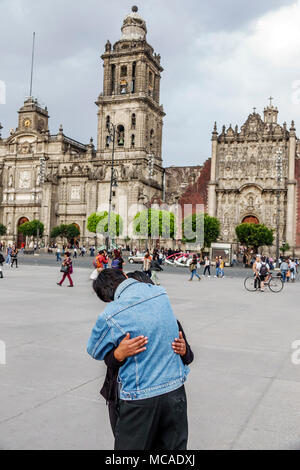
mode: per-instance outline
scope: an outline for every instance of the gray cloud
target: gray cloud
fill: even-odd
[[[144,0],[137,3],[148,27],[148,41],[162,56],[162,63],[165,69],[162,78],[161,100],[167,113],[164,129],[164,160],[166,165],[179,164],[199,164],[210,156],[210,139],[213,123],[216,119],[219,125],[242,123],[255,105],[260,111],[267,103],[266,99],[270,92],[274,96],[281,112],[280,119],[289,121],[299,115],[299,106],[291,103],[292,83],[300,78],[300,57],[294,49],[292,31],[293,23],[300,13],[300,2],[284,0],[254,0],[249,4],[235,0],[206,2],[193,0],[185,2],[181,0]],[[59,124],[63,122],[65,133],[76,140],[87,142],[91,136],[96,137],[97,109],[94,102],[102,88],[102,66],[100,57],[107,39],[113,42],[119,39],[122,21],[134,2],[115,0],[109,3],[102,0],[87,0],[83,2],[67,0],[0,0],[1,15],[0,24],[1,63],[0,78],[7,83],[7,105],[0,105],[0,121],[6,126],[2,135],[8,135],[9,129],[17,125],[17,111],[29,93],[30,64],[32,32],[36,31],[37,37],[34,94],[42,102],[47,105],[51,116],[50,126],[52,134],[58,131]],[[272,33],[272,24],[280,40],[274,42],[273,49],[267,45]],[[265,25],[266,34],[264,38],[260,21]],[[287,55],[291,61],[286,62]]]

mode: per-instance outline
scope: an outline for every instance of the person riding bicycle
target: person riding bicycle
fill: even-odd
[[[264,283],[268,281],[269,279],[270,267],[268,263],[266,262],[266,258],[263,256],[261,259],[261,264],[259,272],[259,276],[261,283],[261,292],[264,292]]]

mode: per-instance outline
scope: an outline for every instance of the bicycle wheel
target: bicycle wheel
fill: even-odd
[[[273,292],[277,293],[281,291],[282,291],[284,284],[281,278],[279,277],[272,277],[270,281],[268,283],[269,289]]]
[[[244,281],[244,286],[248,291],[253,292],[257,290],[258,286],[258,282],[255,282],[255,279],[252,275],[251,277],[247,277]]]

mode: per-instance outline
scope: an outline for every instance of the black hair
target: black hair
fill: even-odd
[[[101,272],[93,283],[93,288],[98,297],[104,302],[108,303],[114,300],[115,292],[119,285],[126,280],[125,274],[121,271],[117,269],[106,269]]]
[[[154,285],[153,281],[150,278],[145,272],[141,271],[136,271],[127,274],[127,277],[130,278],[137,280],[137,281],[145,283]]]

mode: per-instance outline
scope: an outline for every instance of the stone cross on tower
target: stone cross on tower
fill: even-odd
[[[274,98],[270,96],[269,98],[270,102],[270,107],[272,107],[272,101]]]

